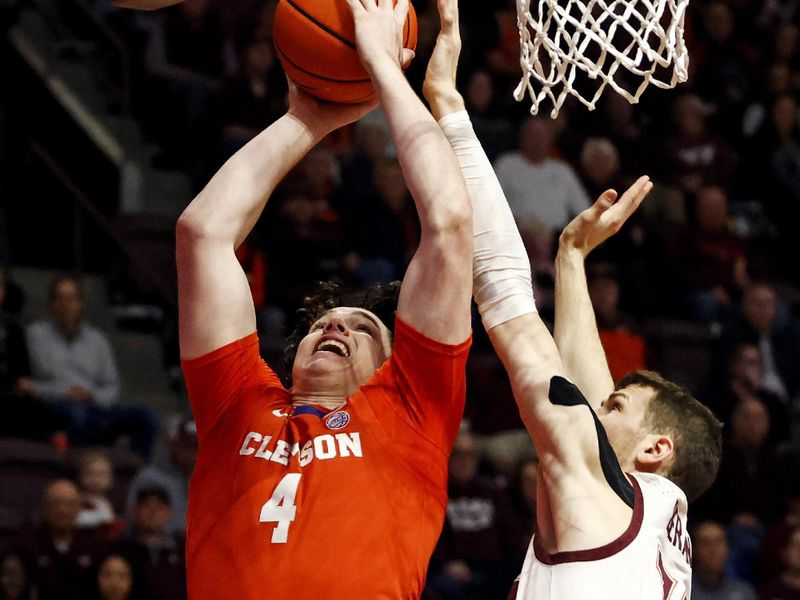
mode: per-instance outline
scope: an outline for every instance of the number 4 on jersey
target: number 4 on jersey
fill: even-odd
[[[289,525],[294,521],[296,514],[295,498],[301,475],[297,473],[291,473],[284,476],[275,489],[271,498],[261,507],[259,522],[276,522],[277,524],[273,531],[271,543],[287,543]]]

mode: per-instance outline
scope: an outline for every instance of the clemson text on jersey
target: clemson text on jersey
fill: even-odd
[[[269,461],[288,466],[291,457],[299,455],[298,463],[300,467],[305,467],[315,459],[324,460],[340,457],[363,457],[360,435],[358,432],[319,435],[303,443],[297,442],[290,446],[286,441],[278,439],[273,442],[272,436],[267,436],[251,431],[245,437],[239,451],[239,455]]]

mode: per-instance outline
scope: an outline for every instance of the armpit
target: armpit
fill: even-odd
[[[560,406],[576,406],[585,405],[591,412],[594,421],[598,439],[599,457],[602,470],[606,480],[617,495],[629,506],[633,509],[634,499],[634,492],[632,484],[621,468],[615,453],[609,441],[604,428],[596,414],[584,396],[576,386],[561,376],[555,376],[550,380],[549,398],[552,404]]]

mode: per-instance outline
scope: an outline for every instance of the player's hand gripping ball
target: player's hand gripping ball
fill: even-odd
[[[279,0],[274,21],[274,42],[279,59],[287,75],[302,90],[322,100],[341,103],[360,103],[373,99],[374,93],[370,78],[359,58],[355,43],[355,28],[351,11],[346,0]],[[403,28],[403,47],[414,50],[417,42],[417,20],[413,6],[409,5],[409,13]]]

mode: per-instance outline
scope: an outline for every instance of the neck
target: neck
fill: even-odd
[[[731,388],[735,395],[742,397],[752,397],[756,391],[752,385],[746,380],[740,379],[734,379],[731,384]]]
[[[292,399],[291,404],[294,406],[309,405],[320,406],[329,409],[335,409],[345,404],[347,400],[348,396],[339,394],[333,394],[306,392],[301,391],[295,392],[293,388],[292,393]]]
[[[55,323],[57,329],[61,335],[68,339],[72,339],[77,336],[80,329],[80,323],[69,324],[58,322]]]
[[[800,570],[796,569],[792,569],[784,572],[781,577],[782,581],[789,587],[796,590],[800,590]]]
[[[527,153],[523,153],[524,158],[530,163],[535,164],[542,164],[548,157],[547,155],[531,154]]]
[[[343,405],[349,397],[356,393],[361,385],[350,372],[323,372],[314,369],[294,373],[293,387],[290,390],[292,405],[313,405],[328,408],[336,408]]]
[[[709,588],[716,588],[721,582],[723,578],[723,573],[703,572],[698,572],[697,576],[700,582],[705,586]]]

